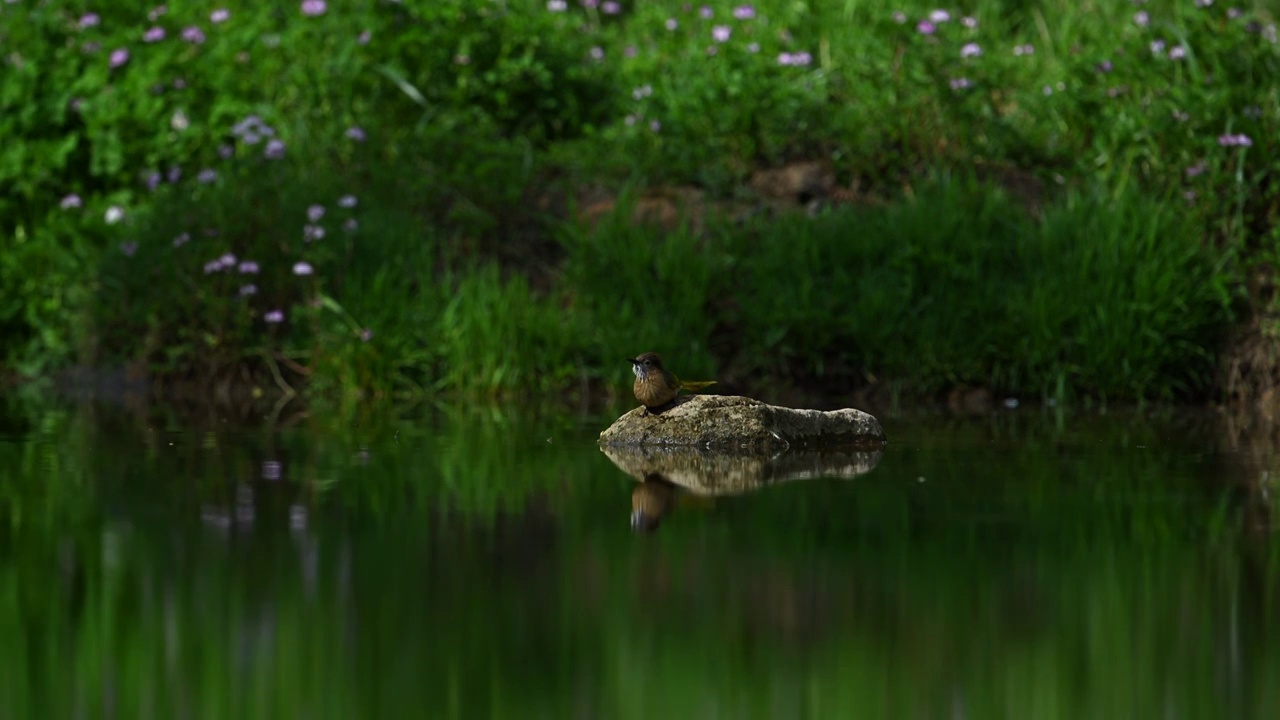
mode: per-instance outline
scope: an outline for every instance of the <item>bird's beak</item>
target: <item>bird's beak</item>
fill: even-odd
[[[639,362],[638,361],[638,360],[633,358],[629,358],[625,360],[633,365]]]

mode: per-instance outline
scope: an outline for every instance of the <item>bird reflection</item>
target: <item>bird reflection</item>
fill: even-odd
[[[637,532],[651,532],[657,528],[663,518],[675,505],[676,486],[658,473],[649,473],[644,476],[644,481],[635,486],[632,496],[631,529]]]

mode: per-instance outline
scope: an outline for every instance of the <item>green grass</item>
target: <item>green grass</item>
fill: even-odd
[[[839,210],[812,220],[798,216],[743,228],[716,228],[703,240],[680,232],[604,229],[589,243],[570,247],[571,288],[584,277],[608,301],[606,313],[640,337],[667,338],[695,361],[705,346],[745,384],[761,387],[768,378],[806,381],[817,387],[844,389],[869,377],[887,378],[904,391],[929,394],[956,385],[985,385],[1014,394],[1061,399],[1084,396],[1120,399],[1189,397],[1204,393],[1213,381],[1214,353],[1230,311],[1229,275],[1175,206],[1152,201],[1130,192],[1115,197],[1075,194],[1045,209],[1044,221],[1035,221],[1002,192],[961,179],[942,179],[925,187],[916,198],[883,208]],[[614,281],[622,266],[632,271]]]
[[[69,365],[134,362],[171,378],[272,380],[271,366],[318,392],[519,394],[614,382],[616,360],[646,347],[678,357],[684,375],[777,379],[839,392],[872,376],[913,392],[976,383],[1019,394],[1119,398],[1210,396],[1222,338],[1232,330],[1228,287],[1247,272],[1268,275],[1278,247],[1275,137],[1280,137],[1280,92],[1262,80],[1280,73],[1273,15],[1266,6],[1153,2],[1142,6],[986,0],[921,33],[932,6],[872,0],[806,4],[767,0],[748,18],[673,1],[624,4],[619,15],[571,2],[564,13],[532,0],[485,7],[454,0],[432,4],[364,3],[331,6],[320,16],[232,1],[223,24],[185,5],[151,19],[147,2],[115,3],[92,25],[63,4],[0,8],[10,67],[0,80],[0,131],[13,140],[0,153],[0,363],[33,378]],[[629,228],[620,214],[602,232],[564,225],[567,208],[594,189],[637,194],[654,185],[699,187],[710,200],[745,202],[752,172],[796,159],[821,159],[847,191],[882,208],[740,226],[712,221],[705,235]],[[1011,172],[1043,188],[1044,223],[1029,221],[993,188],[929,181],[972,168],[985,178]],[[203,264],[227,253],[262,264],[256,296],[241,298],[243,278],[202,272]],[[281,159],[263,158],[265,143],[233,130],[249,116],[261,117],[285,148]],[[302,243],[307,207],[326,205],[324,242]],[[336,198],[357,196],[359,233],[343,233]],[[290,271],[301,260],[318,270],[304,281]],[[139,41],[155,25],[168,33],[159,43]],[[112,68],[110,52],[128,48],[129,61]],[[1264,313],[1272,300],[1260,291],[1249,299]],[[182,38],[190,27],[202,28],[200,44]],[[197,239],[173,249],[183,231]]]

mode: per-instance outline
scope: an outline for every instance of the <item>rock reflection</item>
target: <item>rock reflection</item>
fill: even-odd
[[[614,446],[601,446],[601,451],[621,470],[639,481],[632,493],[631,528],[643,532],[652,532],[674,508],[680,495],[715,496],[740,494],[786,481],[825,478],[854,478],[870,472],[880,461],[884,450],[806,450],[761,454],[672,446]]]

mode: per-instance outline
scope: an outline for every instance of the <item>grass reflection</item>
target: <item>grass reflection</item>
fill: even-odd
[[[1238,490],[1256,470],[1254,457],[1235,454],[1202,428],[1164,419],[967,421],[921,418],[886,421],[893,442],[873,473],[851,480],[799,482],[678,507],[653,534],[635,535],[627,527],[633,486],[592,444],[596,424],[483,411],[307,417],[289,428],[199,425],[88,407],[11,412],[0,448],[0,692],[12,717],[377,717],[410,713],[436,717],[897,717],[1272,717],[1279,703],[1280,654],[1269,640],[1276,630],[1277,534],[1256,531],[1256,499]]]

